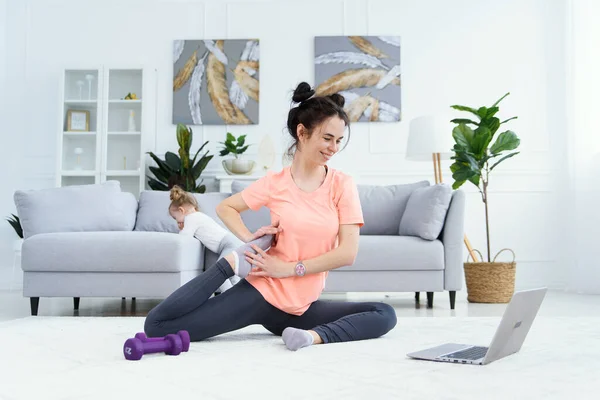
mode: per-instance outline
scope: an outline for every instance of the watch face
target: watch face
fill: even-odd
[[[300,276],[304,276],[306,271],[305,267],[302,263],[298,263],[295,268],[296,272],[296,275]]]

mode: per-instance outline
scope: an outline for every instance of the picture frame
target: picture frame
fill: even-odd
[[[67,131],[79,131],[84,132],[89,131],[90,121],[90,111],[86,110],[67,110]]]

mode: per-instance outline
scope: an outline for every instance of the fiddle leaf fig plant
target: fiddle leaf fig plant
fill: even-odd
[[[454,156],[450,157],[455,161],[450,167],[454,181],[452,189],[457,189],[468,181],[475,185],[478,189],[485,207],[486,234],[487,244],[487,258],[490,263],[490,247],[488,201],[488,195],[489,175],[500,163],[520,153],[513,152],[520,144],[520,140],[512,130],[504,130],[496,136],[500,126],[518,117],[515,116],[501,121],[495,116],[499,111],[499,103],[511,93],[507,93],[491,106],[475,108],[459,105],[452,105],[451,108],[473,114],[476,119],[460,118],[454,119],[450,122],[457,124],[452,132],[455,143],[453,148]]]

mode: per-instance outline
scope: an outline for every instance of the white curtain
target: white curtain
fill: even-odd
[[[567,269],[565,274],[567,290],[580,293],[600,293],[600,22],[600,0],[568,0],[567,5],[567,66],[567,116],[568,126],[565,139],[567,164],[556,169],[567,168],[564,172],[565,180],[557,180],[563,195],[559,202],[559,218],[563,219],[562,245],[563,259],[560,266]]]

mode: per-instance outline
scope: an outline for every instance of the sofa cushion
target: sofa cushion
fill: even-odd
[[[169,215],[168,209],[170,204],[170,193],[167,191],[157,191],[147,190],[140,193],[138,212],[135,230],[140,231],[166,232],[175,233],[179,232],[176,221]],[[195,193],[194,195],[198,203],[201,212],[205,213],[222,226],[225,227],[216,214],[216,206],[230,195],[223,193],[212,192],[203,194]]]
[[[409,236],[385,235],[381,236],[377,235],[361,235],[359,239],[359,250],[355,261],[352,266],[343,267],[338,271],[350,270],[359,271],[387,271],[410,270],[444,270],[444,248],[442,242],[438,240],[432,241],[424,240],[420,238]]]
[[[423,187],[429,186],[429,181],[421,181],[410,184],[403,184],[387,186],[361,185],[357,185],[362,209],[363,213],[364,223],[360,230],[360,235],[397,235],[400,222],[410,195],[416,189]]]
[[[271,216],[270,209],[264,206],[257,211],[254,211],[249,209],[241,213],[242,220],[248,229],[252,232],[254,232],[263,226],[267,226],[271,224]],[[236,194],[242,191],[253,182],[234,181],[232,183],[232,194]]]
[[[410,196],[399,226],[399,235],[403,235],[416,236],[426,240],[434,240],[438,238],[444,225],[446,215],[452,195],[452,190],[450,186],[446,184],[437,184],[432,186],[416,189]]]
[[[22,270],[28,272],[67,272],[71,271],[80,272],[176,272],[188,270],[198,270],[203,268],[204,248],[197,239],[187,236],[162,232],[130,232],[90,232],[78,233],[70,232],[39,234],[24,241],[22,249]]]
[[[23,229],[25,239],[41,233],[64,232],[100,231],[128,231],[133,229],[135,222],[137,207],[137,202],[133,194],[121,191],[119,181],[109,181],[102,184],[82,185],[36,190],[19,190],[14,193],[14,200]]]

